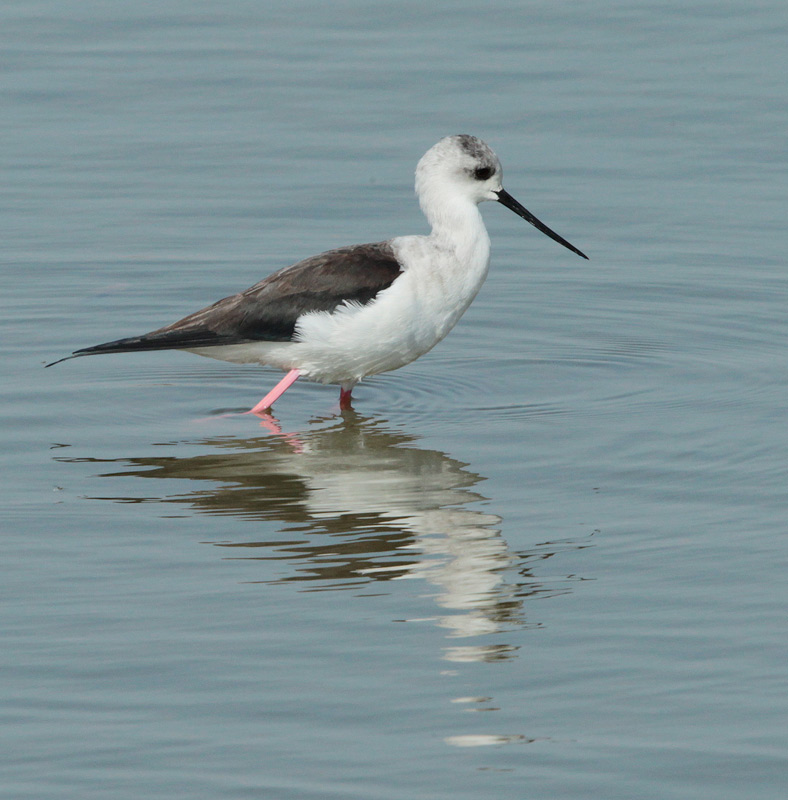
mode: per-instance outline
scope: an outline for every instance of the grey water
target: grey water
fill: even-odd
[[[139,3],[9,0],[0,7],[0,201],[2,582],[0,670],[0,796],[12,798],[344,798],[394,800],[519,798],[785,798],[787,781],[788,334],[787,207],[788,5],[765,2],[421,3],[182,1]],[[331,247],[426,231],[411,187],[416,161],[441,135],[470,132],[487,140],[503,160],[506,190],[592,259],[583,262],[496,204],[482,207],[494,245],[489,281],[457,329],[435,350],[407,368],[360,384],[352,411],[338,412],[336,388],[297,383],[276,407],[277,426],[239,415],[273,386],[278,374],[173,352],[84,358],[42,369],[75,348],[151,330],[251,284],[275,269]]]

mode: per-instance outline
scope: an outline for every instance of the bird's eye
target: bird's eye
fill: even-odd
[[[494,173],[494,168],[487,166],[481,167],[475,169],[473,173],[473,177],[477,180],[482,181],[488,180]]]

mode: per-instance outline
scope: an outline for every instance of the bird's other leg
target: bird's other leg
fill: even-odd
[[[298,379],[301,374],[300,370],[296,369],[291,369],[285,376],[264,398],[246,413],[255,414],[260,414],[270,409],[274,402]]]

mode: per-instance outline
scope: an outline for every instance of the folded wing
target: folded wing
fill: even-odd
[[[75,351],[69,358],[86,355],[168,349],[189,349],[240,344],[258,341],[285,342],[293,340],[299,318],[308,312],[325,311],[330,312],[345,303],[367,304],[392,284],[401,273],[401,268],[388,241],[340,248],[317,255],[274,273],[243,292],[223,299],[174,323],[141,336],[124,338]]]

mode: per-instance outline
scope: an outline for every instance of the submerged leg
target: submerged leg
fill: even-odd
[[[260,414],[270,408],[277,399],[297,380],[301,373],[299,369],[291,369],[285,376],[262,400],[246,413]]]
[[[340,410],[346,410],[351,408],[352,400],[352,387],[348,388],[340,387],[340,395],[339,406]]]

